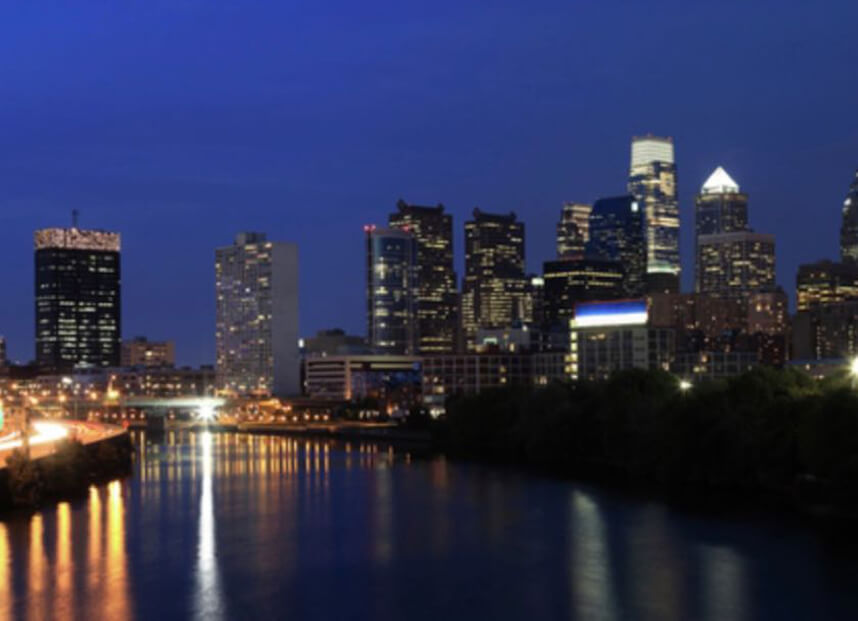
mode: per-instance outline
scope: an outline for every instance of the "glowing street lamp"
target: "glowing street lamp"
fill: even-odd
[[[693,385],[689,380],[683,379],[679,381],[679,388],[680,390],[683,394],[688,392],[693,386]]]
[[[851,360],[849,369],[850,375],[854,378],[858,378],[858,356],[857,356]]]

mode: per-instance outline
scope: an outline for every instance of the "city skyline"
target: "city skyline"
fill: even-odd
[[[624,7],[628,20],[616,21],[608,7],[542,7],[542,11],[476,11],[462,6],[420,17],[404,7],[390,10],[395,34],[379,41],[368,21],[347,10],[346,16],[364,27],[344,32],[334,49],[323,50],[313,39],[333,24],[302,16],[307,55],[296,58],[281,40],[278,21],[250,10],[239,16],[215,10],[210,17],[210,36],[228,36],[233,26],[254,27],[260,47],[234,55],[229,45],[212,57],[192,51],[206,41],[182,15],[133,15],[137,20],[114,19],[112,33],[92,37],[92,26],[55,35],[40,14],[23,15],[16,27],[29,38],[10,37],[9,44],[25,62],[6,74],[5,87],[28,98],[12,97],[4,120],[8,154],[0,163],[4,205],[0,211],[0,257],[11,266],[1,281],[9,303],[0,308],[0,332],[7,337],[10,358],[24,362],[32,358],[29,241],[34,229],[66,225],[72,208],[81,209],[81,227],[113,230],[123,234],[123,333],[176,340],[178,364],[213,363],[214,287],[210,272],[210,250],[240,230],[258,230],[302,246],[301,335],[332,327],[362,333],[364,285],[359,269],[332,295],[327,284],[361,254],[360,226],[383,219],[398,197],[417,204],[444,203],[454,220],[455,272],[464,274],[462,224],[474,206],[497,214],[515,210],[527,225],[527,271],[536,273],[544,261],[554,259],[557,214],[565,201],[587,202],[626,191],[629,137],[649,133],[674,136],[678,166],[683,289],[689,291],[692,273],[694,195],[715,166],[724,166],[754,199],[755,229],[776,235],[778,282],[791,293],[798,264],[838,256],[840,209],[856,168],[854,110],[858,88],[849,77],[857,43],[845,35],[857,8],[846,2],[830,7],[825,19],[809,8],[784,7],[776,37],[769,32],[770,14],[763,7],[742,7],[743,30],[725,45],[721,32],[736,15],[712,15],[703,7],[678,7],[664,23],[644,7]],[[598,35],[609,25],[620,39],[646,26],[671,35],[630,57],[628,45],[606,50]],[[699,76],[727,73],[742,92],[741,105],[714,99]],[[399,106],[384,81],[396,57],[403,63],[392,77],[409,97],[409,106]],[[171,61],[169,75],[140,71],[150,52]],[[718,55],[695,54],[693,62],[663,54],[682,45],[719,51]],[[32,74],[55,78],[52,93],[30,88]],[[654,84],[631,70],[640,63],[661,67]],[[141,35],[153,26],[170,35],[155,48]],[[241,76],[235,96],[221,88],[223,73]],[[569,36],[578,36],[578,49],[600,50],[599,62],[568,47]],[[762,34],[767,50],[782,63],[754,59]],[[86,25],[110,18],[91,8],[76,24]],[[346,57],[364,60],[347,79],[342,72]],[[105,55],[111,36],[127,39],[127,46]],[[164,299],[180,300],[188,315],[172,313]],[[633,106],[625,95],[638,89],[648,96]],[[595,97],[578,97],[583,89],[600,93]],[[477,66],[487,79],[473,80]],[[440,70],[455,58],[457,69]],[[439,27],[449,38],[436,42]],[[58,109],[50,97],[67,102]],[[119,61],[127,71],[113,72]]]

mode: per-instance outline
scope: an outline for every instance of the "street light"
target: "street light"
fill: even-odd
[[[690,381],[685,379],[681,379],[679,383],[679,388],[682,393],[686,393],[687,392],[693,387],[693,385]]]
[[[858,356],[857,356],[851,360],[850,365],[850,375],[854,378],[858,378]]]

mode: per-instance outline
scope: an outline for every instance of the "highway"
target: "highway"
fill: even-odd
[[[76,438],[84,444],[89,444],[110,438],[121,434],[125,432],[124,428],[114,425],[81,421],[34,420],[31,424],[32,430],[29,439],[31,458],[36,459],[52,454],[55,448],[56,443],[66,438]],[[0,469],[5,468],[7,459],[14,450],[21,447],[23,442],[20,432],[16,432],[0,435]]]

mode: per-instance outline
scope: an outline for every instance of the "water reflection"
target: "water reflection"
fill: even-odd
[[[760,593],[777,593],[781,609],[812,618],[812,602],[826,601],[826,619],[856,607],[858,596],[831,577],[832,567],[802,532],[783,528],[776,536],[750,525],[726,526],[717,520],[691,519],[657,503],[642,503],[569,484],[441,459],[415,460],[377,444],[356,442],[347,445],[315,439],[181,432],[161,435],[137,434],[139,453],[134,478],[90,489],[88,497],[31,515],[15,515],[0,523],[0,619],[257,618],[412,618],[773,619]],[[777,571],[753,558],[779,558]],[[779,581],[790,580],[790,588],[779,588]]]
[[[223,615],[223,608],[219,572],[217,561],[215,533],[215,515],[213,493],[213,472],[212,437],[209,432],[204,432],[201,437],[200,446],[200,457],[202,473],[202,485],[199,509],[198,546],[196,573],[195,616],[199,619],[220,619]]]

